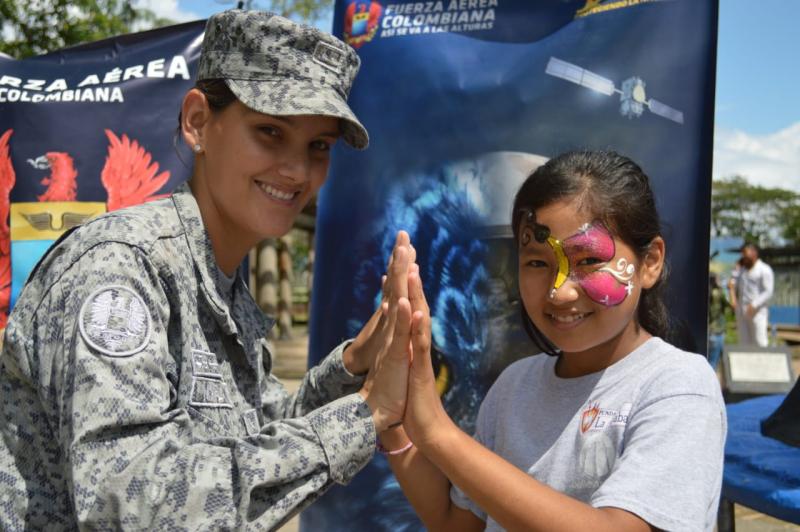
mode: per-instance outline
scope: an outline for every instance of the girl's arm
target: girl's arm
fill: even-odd
[[[388,461],[405,495],[428,530],[432,532],[457,530],[465,532],[480,531],[485,528],[485,522],[470,511],[461,508],[452,503],[450,496],[450,480],[420,452],[415,446],[408,451],[395,455],[387,455]],[[401,449],[410,441],[402,426],[382,432],[380,436],[382,445],[388,449]]]
[[[523,530],[572,531],[576,530],[647,531],[652,528],[638,516],[618,508],[595,508],[561,493],[541,483],[491,451],[460,430],[445,412],[438,395],[430,355],[430,317],[418,274],[409,274],[409,296],[413,310],[412,334],[413,361],[411,365],[404,428],[416,447],[407,455],[392,456],[390,462],[401,486],[420,517],[431,530],[476,530],[482,525],[479,519],[466,516],[469,512],[456,507],[449,501],[449,482],[455,484],[477,505],[507,530]],[[396,448],[400,442],[393,438],[397,435],[383,433],[385,447]]]
[[[532,478],[461,431],[450,420],[449,427],[437,429],[438,435],[430,441],[420,445],[421,451],[407,458],[402,465],[404,470],[392,464],[395,474],[407,476],[400,483],[406,493],[412,493],[406,489],[407,478],[414,478],[417,484],[414,496],[408,498],[430,530],[481,530],[473,527],[466,528],[467,523],[480,520],[469,512],[453,505],[449,499],[449,479],[489,515],[507,530],[587,531],[648,531],[652,528],[638,516],[619,508],[596,508],[565,495]],[[443,491],[435,482],[440,479],[447,483]],[[432,469],[437,471],[439,478],[427,472]],[[473,518],[469,521],[462,514],[467,514]],[[446,500],[440,501],[442,492]]]

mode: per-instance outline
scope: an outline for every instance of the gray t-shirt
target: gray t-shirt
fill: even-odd
[[[630,511],[661,530],[712,531],[715,524],[722,479],[726,418],[718,380],[703,357],[680,350],[658,338],[652,338],[621,360],[600,372],[568,380],[555,375],[556,358],[540,354],[517,361],[503,372],[485,397],[478,415],[476,439],[497,454],[540,481],[593,507],[616,507]],[[450,497],[457,506],[470,510],[485,521],[490,532],[503,529],[454,485]]]

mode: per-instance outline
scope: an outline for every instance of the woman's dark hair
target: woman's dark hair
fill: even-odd
[[[220,111],[238,99],[228,86],[224,79],[218,78],[216,79],[206,79],[197,81],[195,87],[205,95],[210,106],[213,111]]]
[[[219,78],[215,79],[206,79],[197,81],[194,87],[204,94],[212,111],[221,111],[230,104],[237,100],[237,98],[227,85],[224,79]],[[178,134],[181,130],[182,112],[179,112],[178,123]]]
[[[531,174],[522,185],[515,198],[512,214],[512,225],[515,241],[519,245],[521,219],[525,209],[537,210],[556,201],[574,196],[579,198],[580,206],[606,225],[615,235],[631,247],[640,260],[646,256],[653,239],[661,235],[661,225],[648,177],[637,164],[628,158],[612,151],[575,151],[561,154],[551,159]],[[637,312],[637,323],[651,334],[667,338],[669,330],[669,318],[661,296],[668,270],[665,265],[660,278],[650,289],[642,290]],[[523,323],[526,331],[538,348],[551,355],[557,354],[558,350],[535,326],[521,305]]]
[[[204,94],[212,111],[217,112],[224,110],[229,105],[238,99],[227,85],[224,79],[218,78],[213,79],[206,79],[197,81],[194,87]],[[178,143],[182,130],[181,121],[182,123],[182,111],[179,111],[178,124],[173,141],[175,150],[183,163],[183,160],[178,149]]]

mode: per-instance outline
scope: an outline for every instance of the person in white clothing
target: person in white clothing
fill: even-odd
[[[768,303],[773,294],[774,284],[774,274],[772,268],[760,259],[758,248],[753,244],[746,244],[742,247],[740,260],[729,284],[731,302],[736,312],[737,328],[740,345],[755,345],[766,347],[768,343]]]

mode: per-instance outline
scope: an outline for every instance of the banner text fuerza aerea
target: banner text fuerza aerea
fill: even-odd
[[[123,94],[120,87],[95,87],[102,84],[114,84],[137,78],[180,78],[186,80],[190,79],[188,66],[185,58],[181,55],[175,55],[169,63],[163,58],[153,60],[143,65],[135,65],[122,69],[117,67],[101,75],[89,74],[72,90],[64,77],[51,81],[40,79],[24,79],[7,75],[0,75],[0,103],[9,102],[30,102],[34,103],[45,102],[124,102]]]
[[[405,4],[388,4],[381,22],[381,38],[388,37],[446,32],[467,32],[492,29],[495,19],[495,9],[498,5],[498,0],[451,0],[443,1],[416,2]]]
[[[447,1],[435,1],[417,2],[402,4],[388,4],[385,11],[385,15],[398,14],[420,14],[438,12],[444,11],[444,5],[447,4],[447,11],[474,9],[493,7],[498,7],[498,0],[451,0]]]

